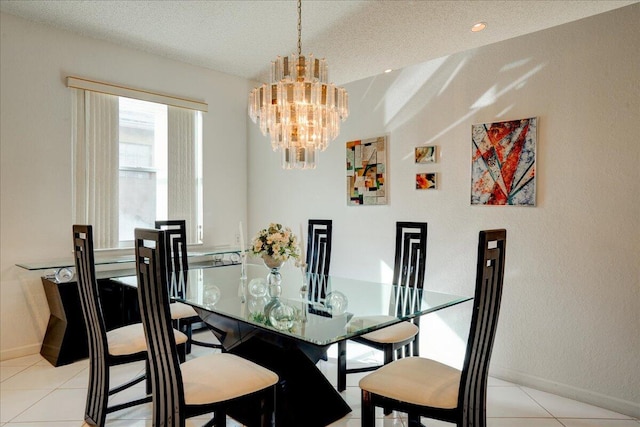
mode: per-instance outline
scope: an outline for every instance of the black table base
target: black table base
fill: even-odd
[[[58,283],[51,279],[43,277],[42,282],[50,310],[50,315],[46,331],[41,348],[40,354],[54,366],[65,365],[88,357],[88,341],[76,282]]]
[[[317,367],[316,363],[326,353],[326,347],[307,344],[291,338],[253,328],[248,328],[246,324],[204,311],[199,313],[206,323],[214,326],[215,332],[224,331],[225,335],[219,336],[226,350],[259,364],[277,373],[280,377],[276,397],[276,427],[324,427],[347,415],[352,410],[341,396]],[[245,407],[237,407],[227,413],[239,422],[244,423],[250,418]]]

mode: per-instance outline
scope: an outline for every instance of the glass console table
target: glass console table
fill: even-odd
[[[40,354],[54,366],[61,366],[88,357],[88,346],[85,325],[74,275],[75,265],[73,256],[66,258],[45,261],[20,263],[15,265],[31,272],[40,272],[44,290],[50,310],[50,315]],[[123,255],[108,255],[97,252],[95,258],[97,278],[106,327],[110,329],[139,321],[139,312],[137,300],[137,292],[111,279],[135,274],[134,253]],[[239,264],[241,251],[238,247],[220,246],[207,248],[193,248],[188,251],[189,265],[195,267],[216,267]]]
[[[196,267],[213,267],[227,265],[240,264],[241,248],[232,246],[216,246],[212,247],[194,248],[188,250],[189,265]],[[126,265],[135,263],[134,254],[116,255],[101,255],[99,251],[95,255],[95,262],[98,278],[120,277],[135,274],[134,267]],[[71,257],[44,261],[19,263],[15,265],[29,271],[50,271],[46,276],[60,282],[73,280],[73,271],[76,265],[72,255]],[[123,269],[116,269],[119,265]]]

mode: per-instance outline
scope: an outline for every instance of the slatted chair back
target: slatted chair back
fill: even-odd
[[[310,273],[328,276],[329,272],[331,257],[332,235],[332,220],[309,219],[308,224],[306,264],[307,262],[307,271]]]
[[[89,351],[89,381],[85,411],[85,420],[94,425],[103,425],[108,408],[103,404],[109,391],[109,368],[107,360],[108,354],[108,346],[105,325],[98,293],[95,270],[92,225],[73,225],[74,252],[77,281],[81,305],[85,320],[85,325],[87,332]]]
[[[153,425],[172,427],[184,427],[185,423],[183,413],[185,405],[181,374],[169,307],[170,301],[167,291],[165,256],[166,232],[161,230],[135,229],[135,253],[138,284],[138,294],[141,318],[146,336],[151,376],[151,386],[154,403],[153,408]]]
[[[397,293],[392,310],[398,315],[402,315],[408,312],[413,312],[419,302],[419,291],[423,288],[425,273],[427,241],[427,223],[417,222],[396,222],[396,231],[395,258],[394,264],[393,283],[396,287]]]
[[[188,258],[186,236],[186,220],[157,220],[154,227],[165,231],[165,249],[168,279],[169,293],[172,298],[183,298],[188,276]]]
[[[320,303],[324,301],[328,292],[328,276],[330,267],[332,238],[332,220],[310,219],[308,223],[306,262],[308,275],[308,299],[315,303]],[[318,309],[313,304],[308,307],[310,313],[326,316],[330,316],[329,311]]]
[[[486,418],[486,395],[489,364],[495,337],[499,314],[503,286],[506,240],[506,229],[482,231],[479,234],[478,259],[474,305],[465,359],[462,371],[458,399],[458,407],[462,412],[461,416],[462,422],[459,426],[470,427],[484,427]]]

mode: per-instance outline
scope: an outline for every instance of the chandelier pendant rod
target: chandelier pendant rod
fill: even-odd
[[[301,0],[298,0],[298,9],[297,7],[298,13],[298,23],[297,27],[298,35],[298,56],[301,56],[301,50],[302,52],[301,45]]]

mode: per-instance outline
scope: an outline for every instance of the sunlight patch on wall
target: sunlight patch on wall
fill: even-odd
[[[495,84],[491,87],[470,106],[469,112],[465,114],[443,129],[425,142],[425,145],[432,143],[440,138],[452,129],[469,120],[479,110],[495,104],[501,97],[513,90],[516,90],[522,87],[532,76],[536,74],[544,68],[547,63],[542,63],[533,68],[532,69],[510,83],[500,90],[497,89],[498,84]]]
[[[460,71],[466,63],[468,59],[464,58],[458,65],[438,92],[438,96],[440,96],[447,88]]]
[[[497,96],[497,89],[495,85],[494,85],[481,96],[471,107],[473,109],[478,109],[489,106],[496,102]]]
[[[496,113],[496,118],[501,118],[505,117],[508,112],[512,109],[514,105],[512,104],[510,105],[501,111],[497,114]]]
[[[394,82],[390,85],[383,98],[384,102],[384,122],[386,126],[397,116],[409,100],[413,99],[417,92],[421,90],[425,85],[445,62],[448,57],[444,57],[426,62],[413,67],[404,68]]]
[[[497,101],[497,99],[501,97],[512,90],[516,90],[520,88],[534,75],[544,68],[545,64],[540,64],[535,67],[512,82],[499,91],[496,91],[496,87],[495,85],[487,91],[473,104],[471,108],[480,108],[491,105]]]
[[[381,260],[380,263],[380,281],[383,283],[392,283],[393,279],[393,267],[390,266],[385,262]]]
[[[503,72],[511,70],[517,68],[521,67],[530,62],[532,58],[525,58],[520,60],[514,61],[508,64],[505,64],[500,70],[500,72]]]
[[[466,345],[466,337],[459,337],[454,330],[448,326],[438,313],[432,313],[422,317],[420,325],[420,356],[427,357],[461,370],[464,360]]]

